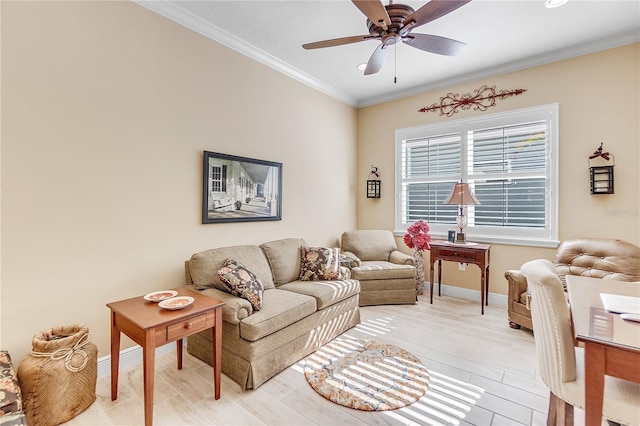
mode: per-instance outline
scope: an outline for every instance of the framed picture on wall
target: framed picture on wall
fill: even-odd
[[[282,163],[247,158],[213,152],[204,151],[203,160],[202,224],[233,222],[282,220]]]

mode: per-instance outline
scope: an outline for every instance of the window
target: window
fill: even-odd
[[[225,165],[220,166],[215,164],[211,169],[211,192],[226,192],[226,172],[227,166]]]
[[[455,182],[468,182],[481,204],[464,208],[468,223],[465,231],[469,240],[526,245],[557,246],[557,138],[558,104],[523,110],[396,131],[396,229],[403,233],[410,224],[421,219],[428,222],[435,237],[445,237],[447,229],[454,229],[459,208],[455,206],[443,204]]]

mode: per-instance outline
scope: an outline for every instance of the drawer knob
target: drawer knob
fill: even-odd
[[[188,329],[192,328],[193,324],[190,322],[189,322],[185,324],[185,328]]]

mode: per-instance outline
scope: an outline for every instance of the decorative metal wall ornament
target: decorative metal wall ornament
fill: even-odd
[[[489,87],[485,85],[475,90],[473,96],[471,93],[459,94],[448,93],[446,96],[440,98],[440,103],[435,103],[427,107],[422,108],[417,112],[432,112],[439,111],[440,115],[445,115],[449,117],[458,112],[458,109],[466,110],[472,108],[475,110],[484,111],[491,107],[495,106],[496,99],[504,99],[511,96],[515,96],[524,93],[527,89],[503,90],[496,92],[496,86]]]

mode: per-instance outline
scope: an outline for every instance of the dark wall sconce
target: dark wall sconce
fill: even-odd
[[[601,158],[606,161],[613,159],[613,164],[615,161],[614,155],[608,152],[603,152],[603,146],[602,142],[600,146],[589,158],[590,180],[590,192],[592,195],[599,194],[614,194],[614,168],[615,164],[607,165],[600,165],[598,166],[592,165],[592,159]]]
[[[372,169],[369,175],[367,182],[367,191],[366,189],[367,198],[380,198],[381,192],[381,186],[380,173],[378,172],[378,168],[372,165]]]

